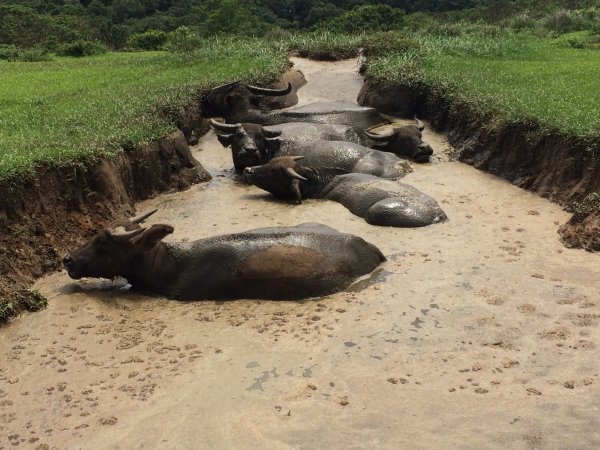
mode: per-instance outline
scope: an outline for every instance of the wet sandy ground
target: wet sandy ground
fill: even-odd
[[[214,181],[182,193],[163,196],[140,205],[138,210],[161,207],[151,221],[174,224],[173,240],[191,239],[260,227],[318,221],[360,236],[379,246],[389,259],[373,276],[346,292],[305,302],[234,301],[181,303],[141,296],[124,290],[97,290],[92,281],[82,288],[62,272],[43,279],[36,286],[51,300],[47,311],[25,315],[0,330],[0,449],[23,448],[390,448],[592,448],[600,446],[600,362],[600,267],[598,255],[562,248],[555,229],[569,217],[558,206],[447,158],[445,137],[427,131],[426,138],[436,149],[437,163],[416,168],[405,180],[438,200],[450,218],[450,222],[419,229],[374,228],[336,203],[312,200],[297,206],[277,202],[257,189],[237,183],[232,177],[230,156],[209,133],[196,148],[196,157],[214,174]],[[310,82],[301,92],[304,101],[342,92],[353,100],[362,81],[353,73],[355,61],[328,64],[296,60]]]

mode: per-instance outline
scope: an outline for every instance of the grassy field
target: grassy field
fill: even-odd
[[[415,48],[401,53],[393,53],[373,59],[369,62],[367,75],[388,83],[411,85],[424,85],[441,93],[452,101],[469,104],[476,113],[492,117],[501,122],[536,122],[546,128],[580,136],[600,136],[600,52],[596,50],[570,48],[551,41],[521,36],[501,35],[490,37],[466,35],[454,37],[414,36]]]
[[[194,53],[183,56],[164,52],[126,53],[109,53],[98,56],[82,58],[56,58],[52,61],[36,63],[0,62],[0,107],[0,181],[20,179],[29,175],[38,164],[60,165],[84,162],[113,153],[124,146],[160,137],[174,129],[173,118],[168,113],[216,85],[237,79],[242,79],[257,83],[273,80],[287,65],[285,52],[262,41],[247,40],[243,42],[216,40],[207,42]]]

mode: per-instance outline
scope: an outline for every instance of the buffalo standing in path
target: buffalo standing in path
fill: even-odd
[[[302,298],[326,295],[345,288],[357,278],[374,270],[385,258],[375,246],[354,235],[344,234],[322,224],[308,223],[293,227],[256,229],[241,233],[210,237],[187,243],[166,243],[161,240],[173,231],[173,226],[158,224],[145,229],[137,224],[103,230],[80,248],[64,258],[63,262],[71,278],[92,277],[112,278],[118,276],[125,277],[134,289],[161,294],[167,297],[182,300],[255,298],[276,299]]]
[[[291,198],[301,203],[303,198],[327,199],[339,202],[356,215],[363,218],[372,225],[400,227],[419,227],[445,221],[447,217],[434,199],[406,184],[379,178],[368,174],[354,173],[338,175],[334,173],[325,173],[310,167],[302,166],[297,162],[304,159],[300,156],[275,158],[261,166],[251,167],[244,169],[244,178],[247,182],[267,191],[280,198]]]

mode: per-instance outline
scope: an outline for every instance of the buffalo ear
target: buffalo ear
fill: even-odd
[[[172,226],[164,224],[154,224],[149,228],[144,231],[136,240],[136,244],[144,246],[153,246],[169,234],[173,233],[174,229]]]
[[[263,128],[263,134],[265,138],[275,138],[281,136],[283,130],[267,130]]]

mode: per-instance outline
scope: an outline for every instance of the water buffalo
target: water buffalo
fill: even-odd
[[[397,179],[413,171],[409,165],[394,154],[368,148],[355,143],[344,141],[298,141],[282,139],[274,134],[265,135],[263,129],[261,138],[252,139],[241,124],[223,124],[212,120],[212,126],[217,132],[219,141],[226,147],[231,146],[234,165],[238,173],[246,167],[263,164],[275,157],[298,155],[304,156],[306,164],[318,169],[323,168],[335,168],[338,173],[366,173],[388,179]]]
[[[366,136],[373,141],[372,145],[366,144],[369,146],[379,150],[391,152],[399,156],[409,158],[417,162],[422,163],[429,162],[430,157],[433,153],[431,146],[422,140],[422,133],[424,126],[422,122],[415,118],[417,125],[407,125],[393,128],[390,132],[383,134],[374,133],[365,129]]]
[[[181,300],[254,298],[277,299],[303,298],[326,295],[344,289],[357,278],[374,270],[385,258],[375,246],[354,235],[344,234],[322,224],[308,223],[294,227],[257,229],[235,234],[217,236],[184,243],[161,242],[163,238],[174,231],[172,226],[157,224],[150,227],[130,226],[128,231],[122,226],[117,229],[105,229],[81,247],[64,258],[63,262],[71,278],[92,277],[112,278],[118,276],[125,277],[135,290],[154,293]]]
[[[235,153],[235,146],[239,149],[246,147],[251,148],[255,151],[259,148],[268,148],[272,141],[276,139],[280,141],[347,141],[378,150],[392,153],[403,158],[408,158],[420,163],[429,162],[429,158],[433,153],[433,149],[421,140],[422,122],[417,119],[417,125],[407,125],[393,128],[390,133],[380,134],[367,130],[360,130],[350,126],[344,125],[296,122],[267,126],[249,123],[233,124],[223,124],[212,120],[213,128],[220,134],[225,135],[233,133],[241,126],[248,136],[239,135],[243,142],[231,145]]]
[[[365,219],[369,223],[373,225],[400,227],[419,227],[445,221],[447,217],[435,200],[414,188],[403,183],[382,179],[368,174],[356,173],[337,175],[333,172],[327,173],[306,166],[300,165],[298,161],[303,160],[302,156],[274,158],[262,166],[251,167],[244,169],[244,178],[247,182],[267,191],[280,198],[293,198],[299,203],[305,198],[327,199],[339,202],[354,214]]]
[[[223,117],[229,123],[253,123],[269,125],[291,122],[306,122],[349,125],[357,128],[364,129],[378,125],[389,123],[376,109],[368,107],[362,107],[347,101],[318,102],[302,106],[272,111],[261,106],[254,96],[247,93],[240,89],[240,82],[235,82],[213,88],[201,103],[201,109],[204,117]],[[288,88],[279,90],[257,88],[262,90],[262,95],[286,95],[291,89],[291,84],[288,84]],[[252,87],[252,93],[257,93],[256,87]]]

